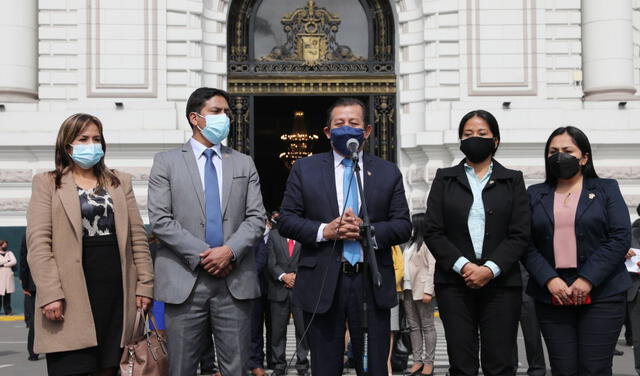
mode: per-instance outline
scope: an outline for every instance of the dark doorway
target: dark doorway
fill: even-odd
[[[310,144],[310,151],[314,154],[330,151],[330,144],[323,131],[326,121],[326,110],[339,97],[333,96],[256,96],[254,100],[253,123],[254,139],[253,156],[261,181],[261,188],[265,209],[269,212],[280,208],[289,171],[284,162],[279,156],[288,150],[288,144],[281,139],[282,134],[291,134],[296,114],[304,113],[304,122],[307,134],[314,134],[318,136],[318,140]],[[368,103],[368,97],[356,97],[366,103]]]

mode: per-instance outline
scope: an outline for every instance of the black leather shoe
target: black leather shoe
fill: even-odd
[[[421,364],[421,365],[418,369],[413,372],[407,372],[406,371],[405,376],[417,376],[422,374],[422,371],[424,367],[424,364]]]
[[[613,353],[614,356],[621,356],[625,353],[624,352],[616,348],[615,349]]]
[[[39,354],[33,354],[35,355],[30,355],[28,358],[29,361],[35,361],[39,360]]]

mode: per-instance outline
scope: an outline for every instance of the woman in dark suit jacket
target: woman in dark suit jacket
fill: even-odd
[[[549,353],[553,375],[611,375],[612,357],[624,318],[625,306],[625,291],[632,285],[623,262],[630,245],[630,222],[628,210],[615,180],[598,178],[594,168],[590,144],[585,134],[577,128],[569,126],[556,129],[548,139],[545,148],[546,182],[529,187],[528,191],[532,214],[532,237],[525,264],[531,276],[527,291],[536,301],[536,311]]]
[[[479,343],[478,332],[480,332],[482,367],[485,376],[512,376],[514,371],[511,359],[512,348],[516,340],[518,322],[520,315],[522,281],[518,261],[526,251],[530,228],[530,212],[522,172],[505,168],[493,158],[500,141],[499,127],[495,118],[489,112],[478,110],[464,115],[459,126],[460,147],[466,158],[454,167],[439,169],[432,184],[428,200],[427,219],[425,241],[436,259],[435,288],[447,342],[451,376],[477,375],[479,366]]]

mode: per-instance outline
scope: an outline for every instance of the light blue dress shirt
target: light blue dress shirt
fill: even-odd
[[[485,210],[482,195],[482,191],[491,177],[493,168],[492,162],[488,171],[482,179],[479,179],[475,172],[474,168],[465,163],[464,166],[467,177],[473,196],[473,203],[470,210],[468,218],[468,228],[475,254],[478,259],[482,258],[482,253],[485,234]],[[454,271],[462,275],[461,270],[466,263],[470,262],[466,257],[462,256],[456,262],[453,267]],[[501,270],[493,261],[488,260],[483,264],[492,271],[494,278],[500,274]]]

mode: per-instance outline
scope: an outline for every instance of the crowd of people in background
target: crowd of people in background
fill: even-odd
[[[230,130],[229,95],[221,89],[199,88],[189,96],[185,115],[194,135],[181,147],[156,154],[149,178],[148,203],[150,234],[145,230],[133,190],[131,176],[105,165],[107,145],[100,119],[88,114],[72,114],[60,127],[55,147],[55,170],[35,175],[20,258],[20,276],[25,297],[29,360],[46,353],[48,375],[116,375],[124,346],[133,338],[136,313],[152,309],[168,345],[169,375],[195,375],[198,370],[215,375],[266,375],[266,367],[279,376],[294,368],[299,375],[340,376],[347,364],[372,376],[391,375],[399,342],[411,349],[411,362],[399,361],[406,375],[433,375],[437,337],[434,316],[437,309],[444,327],[450,376],[476,376],[480,368],[486,376],[513,376],[518,368],[516,340],[518,325],[522,325],[530,376],[546,375],[541,333],[547,348],[552,375],[611,375],[612,359],[626,314],[631,331],[637,372],[640,376],[640,278],[624,266],[640,247],[640,219],[631,226],[628,210],[616,181],[597,176],[590,140],[579,128],[568,126],[554,129],[541,153],[546,180],[526,188],[522,172],[505,167],[495,158],[502,140],[497,119],[484,109],[463,115],[457,130],[464,159],[452,167],[438,169],[430,187],[426,211],[410,215],[399,167],[361,150],[372,132],[365,103],[353,98],[339,98],[327,111],[326,135],[333,150],[299,160],[292,166],[280,208],[268,214],[263,206],[258,173],[251,158],[221,144]],[[0,240],[0,296],[5,315],[12,312],[13,275],[17,261],[6,241]],[[296,351],[293,360],[286,357],[288,324],[293,319]],[[371,240],[362,229],[370,225],[376,230]]]

